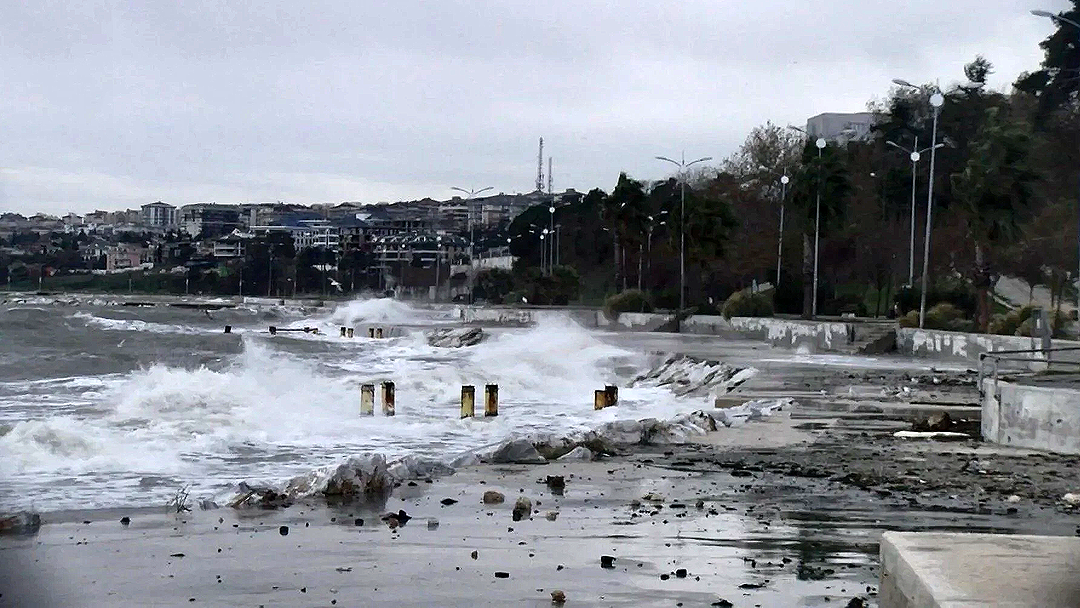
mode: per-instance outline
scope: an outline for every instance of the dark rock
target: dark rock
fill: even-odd
[[[739,585],[739,588],[744,589],[759,589],[764,587],[764,584],[756,583],[744,583]]]
[[[279,533],[281,536],[285,536],[289,534],[289,526],[283,525],[279,527]]]
[[[531,500],[525,497],[519,497],[516,502],[512,512],[513,521],[517,522],[531,515],[532,509],[532,504]]]
[[[930,415],[924,419],[916,420],[912,426],[912,430],[924,432],[946,432],[954,430],[956,424],[952,419],[947,412],[938,412]]]
[[[560,590],[556,590],[551,592],[552,605],[560,606],[564,604],[566,600],[566,593]]]
[[[660,574],[660,576],[659,578],[664,581],[665,581],[670,579],[670,575],[665,573],[666,574]]]
[[[38,514],[28,511],[23,511],[10,515],[0,516],[0,534],[34,534],[40,529],[41,523],[41,519]]]
[[[498,464],[545,464],[547,460],[536,448],[530,440],[526,439],[514,439],[503,444],[490,455],[487,459],[488,462]]]
[[[564,494],[565,484],[565,480],[564,476],[558,475],[549,475],[546,479],[546,484],[553,494],[560,495]]]
[[[867,608],[867,603],[863,598],[859,597],[852,598],[847,604],[845,608]]]
[[[615,556],[603,555],[600,559],[602,568],[609,569],[614,568]]]
[[[457,503],[458,501],[454,499],[450,498],[445,498],[440,501],[442,505],[447,506],[449,506]]]
[[[472,551],[470,555],[472,559],[477,560],[478,558],[478,551],[474,550],[475,551]]]
[[[363,518],[356,518],[354,521],[354,525],[358,527],[363,526],[365,522]]]
[[[130,518],[127,516],[125,516],[120,519],[120,523],[125,526],[129,525],[130,523]]]
[[[489,490],[484,493],[481,501],[485,504],[500,504],[504,502],[505,498],[503,494],[497,491]]]
[[[445,328],[443,329],[436,329],[427,335],[428,344],[435,347],[456,348],[475,345],[481,342],[484,338],[484,334],[481,328]]]
[[[505,579],[510,577],[509,572],[498,571],[494,573],[495,577],[496,578],[500,578]]]
[[[718,608],[733,608],[734,605],[729,601],[722,598],[717,601],[712,603],[711,606]]]
[[[678,578],[686,578],[687,576],[687,570],[684,568],[680,568],[675,571],[675,576]]]

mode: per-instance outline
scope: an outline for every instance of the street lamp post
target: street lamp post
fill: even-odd
[[[931,95],[929,102],[933,109],[932,138],[931,140],[927,212],[924,241],[923,271],[921,281],[919,324],[920,329],[924,328],[927,292],[930,242],[934,177],[937,143],[936,139],[939,115],[944,102],[944,96],[939,90]],[[913,89],[919,89],[905,80],[893,79],[894,84]]]
[[[826,147],[827,143],[824,138],[818,138],[815,142],[818,152],[818,159],[817,182],[816,186],[814,252],[813,277],[813,288],[811,312],[811,317],[816,319],[818,294],[819,256],[820,218],[821,186],[821,163],[822,151]],[[809,137],[809,133],[803,129],[789,125],[789,128],[800,132]]]
[[[549,240],[549,247],[551,251],[548,257],[549,267],[549,273],[553,272],[555,253],[555,241],[554,236],[555,230],[554,219],[554,215],[556,208],[553,201],[549,208],[548,207],[550,218],[550,229],[549,234],[553,235]]]
[[[1059,14],[1052,13],[1044,10],[1032,10],[1031,13],[1036,16],[1048,18],[1052,20],[1071,25],[1080,31],[1080,23],[1065,17]],[[1078,239],[1077,243],[1078,249],[1078,256],[1080,256],[1080,215],[1078,215]],[[1077,302],[1078,318],[1080,318],[1080,289],[1078,289],[1078,298]],[[1080,257],[1078,257],[1078,285],[1080,285]]]
[[[911,202],[910,225],[909,262],[909,274],[908,287],[912,286],[914,281],[915,226],[916,212],[916,194],[917,164],[920,160],[922,154],[930,150],[930,148],[918,149],[918,137],[916,136],[914,140],[914,147],[910,150],[892,141],[886,141],[886,144],[890,145],[908,154],[911,161],[912,169]],[[936,147],[943,147],[944,143],[939,143]]]
[[[781,185],[779,224],[778,249],[777,259],[776,280],[774,287],[777,291],[780,284],[782,257],[782,252],[785,214],[786,188],[790,181],[785,169],[779,180]],[[776,176],[776,172],[764,166],[758,168]]]
[[[679,168],[680,196],[680,256],[679,260],[680,270],[680,278],[679,311],[680,315],[685,308],[685,189],[685,173],[688,168],[695,164],[712,160],[712,157],[703,157],[689,162],[685,162],[685,152],[678,161],[660,155],[655,158],[672,164]]]
[[[436,270],[435,279],[435,292],[433,300],[438,301],[439,294],[440,272],[440,267],[441,247],[442,237],[440,236],[436,238],[435,266]]]
[[[474,256],[474,249],[475,245],[474,236],[474,209],[471,200],[477,195],[486,191],[494,189],[491,187],[487,187],[479,189],[466,189],[458,187],[450,187],[451,190],[459,191],[466,194],[466,203],[468,208],[469,216],[470,242],[470,258]]]

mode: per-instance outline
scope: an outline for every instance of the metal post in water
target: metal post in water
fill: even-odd
[[[487,384],[485,387],[485,417],[493,417],[498,415],[498,384]]]
[[[395,416],[395,384],[391,381],[386,381],[382,383],[382,392],[383,412],[384,416]]]
[[[230,334],[232,330],[232,329],[231,325],[225,325],[224,328],[224,333],[226,334]]]
[[[374,327],[370,327],[368,328],[369,338],[374,338],[375,336],[375,329]]]
[[[608,394],[606,390],[598,389],[594,391],[594,410],[601,410],[605,408],[607,404]]]
[[[463,385],[461,389],[461,418],[470,418],[475,416],[475,387],[472,385]]]
[[[612,406],[617,405],[618,401],[618,387],[614,385],[607,385],[605,388],[605,392],[607,395],[607,405]]]
[[[378,327],[380,328],[376,328],[375,335],[375,337],[380,339],[384,337],[383,327]]]
[[[361,387],[361,393],[360,414],[363,416],[374,416],[375,388],[373,384],[363,384]]]

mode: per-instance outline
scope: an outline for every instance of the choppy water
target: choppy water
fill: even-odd
[[[536,327],[498,331],[478,346],[459,349],[433,348],[424,340],[424,328],[454,324],[451,312],[420,309],[392,300],[356,301],[308,314],[300,310],[241,308],[211,312],[165,307],[124,307],[97,302],[66,305],[32,300],[0,305],[0,508],[59,509],[162,504],[185,484],[197,498],[220,496],[245,479],[283,480],[350,456],[375,451],[391,456],[410,454],[446,458],[523,433],[576,431],[618,418],[666,417],[706,406],[705,397],[677,397],[663,387],[622,388],[620,407],[597,412],[592,409],[593,390],[613,381],[622,383],[647,366],[646,356],[607,344],[571,321],[547,321]],[[500,385],[501,415],[496,419],[459,420],[460,385]],[[359,417],[359,385],[385,380],[397,383],[397,417]],[[367,326],[374,324],[399,327],[401,336],[379,340],[367,339]],[[269,326],[318,326],[324,335],[266,333]],[[355,327],[357,338],[340,339],[339,326]],[[224,324],[233,325],[233,334],[223,334]]]

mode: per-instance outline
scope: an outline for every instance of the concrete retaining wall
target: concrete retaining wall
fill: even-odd
[[[897,339],[899,353],[912,356],[978,363],[980,353],[996,350],[1013,350],[1036,349],[1041,347],[1041,341],[1035,338],[967,333],[911,328],[900,328]],[[1030,357],[1037,360],[1045,360],[1041,353],[1033,353]]]
[[[669,322],[672,318],[671,314],[649,313],[621,313],[616,320],[611,320],[601,311],[596,311],[596,317],[597,325],[602,328],[638,331],[657,331],[659,327]]]
[[[982,381],[982,403],[981,432],[984,440],[999,444],[1036,449],[1066,454],[1080,454],[1080,391],[1072,388],[1033,386],[985,378]]]
[[[602,313],[594,309],[586,309],[562,308],[494,307],[461,306],[455,308],[455,315],[465,323],[471,323],[514,326],[531,325],[539,322],[543,319],[564,318],[568,317],[585,327],[598,327],[598,318]]]
[[[734,337],[741,336],[727,319],[721,316],[695,315],[685,319],[682,323],[682,329],[683,333]]]
[[[767,342],[771,345],[786,348],[804,349],[814,351],[843,351],[851,345],[854,335],[853,324],[838,322],[809,321],[768,318],[755,318],[733,317],[728,321],[733,329],[746,337]]]

